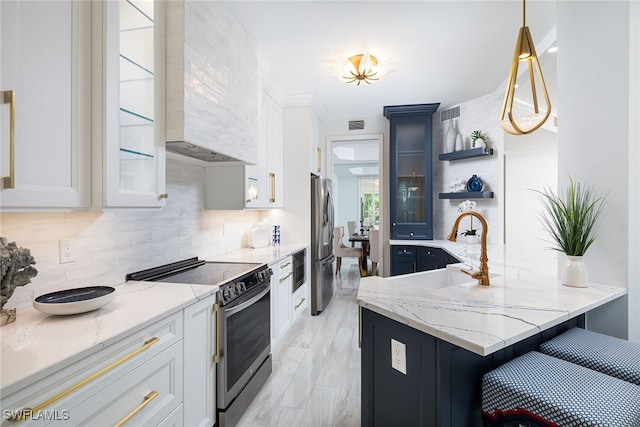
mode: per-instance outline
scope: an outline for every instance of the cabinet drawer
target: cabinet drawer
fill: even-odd
[[[54,420],[68,423],[73,421],[67,419],[70,409],[78,405],[97,390],[119,379],[141,364],[157,355],[181,340],[183,332],[183,317],[181,311],[125,338],[96,353],[81,359],[71,357],[68,361],[68,366],[42,379],[36,374],[32,375],[35,382],[8,396],[3,396],[2,402],[3,418],[2,426],[16,425],[6,419],[22,408],[38,409],[29,416],[19,425],[45,425]]]
[[[69,411],[69,421],[75,424],[102,426],[113,426],[127,419],[123,426],[157,425],[182,403],[183,397],[183,378],[182,374],[183,362],[183,342],[181,341],[137,367],[117,381],[112,383],[106,387],[96,390],[94,394],[79,405]]]
[[[292,296],[292,308],[293,318],[294,318],[303,312],[304,308],[308,305],[306,297],[306,285],[303,285],[294,292]]]

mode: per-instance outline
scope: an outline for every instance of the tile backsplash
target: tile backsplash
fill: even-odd
[[[204,167],[182,162],[174,159],[167,159],[167,190],[169,197],[164,210],[112,210],[101,212],[56,212],[0,213],[0,235],[22,247],[29,248],[36,261],[37,276],[27,286],[17,289],[5,308],[19,307],[30,305],[33,297],[51,291],[66,288],[99,285],[114,285],[124,282],[127,273],[195,256],[206,259],[247,246],[246,232],[260,220],[260,211],[204,211]],[[59,263],[59,239],[72,239],[74,262],[63,264]]]

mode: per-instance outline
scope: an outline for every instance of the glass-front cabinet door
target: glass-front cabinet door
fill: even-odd
[[[390,121],[390,141],[391,221],[390,233],[392,239],[433,239],[432,184],[432,116],[440,104],[422,104],[420,105],[394,106],[384,107],[384,114]]]
[[[164,103],[164,2],[149,0],[121,0],[104,2],[105,24],[105,91],[104,95],[105,103],[105,161],[103,207],[162,207],[167,196],[165,192]]]

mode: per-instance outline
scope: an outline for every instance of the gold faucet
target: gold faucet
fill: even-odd
[[[487,236],[488,226],[485,218],[479,213],[475,211],[467,211],[460,214],[456,220],[450,233],[447,239],[450,241],[455,242],[457,237],[459,224],[462,218],[466,216],[472,216],[477,218],[480,222],[482,226],[481,244],[480,267],[479,271],[473,272],[461,268],[460,271],[471,276],[473,278],[478,280],[478,284],[482,286],[490,286],[489,277],[487,247]]]

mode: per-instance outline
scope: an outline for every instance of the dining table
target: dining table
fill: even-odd
[[[367,273],[368,265],[367,258],[369,251],[369,237],[368,233],[361,234],[357,233],[353,233],[349,238],[349,242],[358,242],[361,244],[362,250],[361,256],[359,262],[361,277],[367,277]]]

